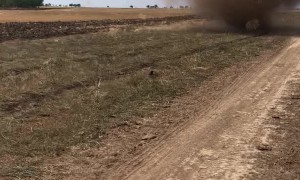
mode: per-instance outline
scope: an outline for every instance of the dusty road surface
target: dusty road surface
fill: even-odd
[[[257,175],[260,171],[255,164],[257,161],[255,154],[271,151],[276,143],[272,141],[270,137],[274,132],[264,121],[269,118],[269,112],[274,109],[277,102],[281,99],[291,80],[299,79],[300,69],[300,38],[294,38],[287,47],[280,52],[271,60],[265,62],[245,73],[227,89],[224,94],[215,101],[208,105],[201,115],[188,123],[183,129],[173,132],[171,136],[164,140],[160,141],[156,148],[155,148],[131,161],[141,161],[132,169],[119,170],[124,174],[112,174],[111,179],[148,180],[188,180],[211,179],[226,179],[230,180],[239,179],[257,179]]]

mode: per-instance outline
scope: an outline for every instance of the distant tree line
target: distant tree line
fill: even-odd
[[[43,4],[43,0],[0,0],[0,7],[4,8],[15,7],[27,8],[31,7],[35,7],[42,6]]]
[[[154,6],[147,5],[146,7],[150,9],[155,9],[159,8],[158,5],[155,4]]]
[[[69,4],[70,7],[81,7],[81,4]]]
[[[81,7],[81,4],[72,4],[74,3],[67,5],[65,5],[61,4],[57,5],[49,3],[44,4],[45,7],[69,7],[67,6],[72,7]]]
[[[156,4],[153,6],[149,5],[145,6],[149,9],[156,9],[160,7]],[[185,5],[187,6],[184,6],[180,5],[182,6],[177,7],[181,9],[187,9],[192,7]],[[171,6],[169,8],[172,9],[175,7]],[[164,8],[168,8],[169,7],[162,7]]]

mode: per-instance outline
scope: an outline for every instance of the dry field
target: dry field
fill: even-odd
[[[137,32],[133,30],[114,33],[102,33],[83,35],[79,35],[41,40],[23,41],[9,41],[1,44],[1,67],[0,128],[1,134],[0,141],[2,145],[0,150],[2,166],[6,165],[0,172],[1,176],[17,178],[47,176],[55,177],[70,176],[76,172],[65,174],[57,170],[56,164],[47,166],[47,161],[61,156],[70,155],[70,148],[102,148],[108,145],[103,144],[111,129],[122,128],[129,128],[134,131],[131,135],[134,143],[127,147],[116,145],[113,149],[101,153],[97,158],[104,161],[98,163],[100,168],[89,174],[100,177],[119,160],[125,159],[136,143],[147,132],[139,121],[153,116],[161,109],[168,108],[175,97],[185,94],[192,88],[198,87],[206,80],[233,65],[253,60],[253,57],[260,56],[271,47],[276,48],[280,47],[281,40],[268,37],[255,37],[251,35],[227,34],[209,34],[192,31],[177,31],[173,30],[161,31],[143,31]],[[159,128],[159,124],[151,124],[152,128]],[[67,163],[72,166],[77,163]],[[171,124],[176,122],[162,122]]]
[[[60,21],[76,21],[89,20],[120,19],[135,19],[139,18],[143,19],[150,18],[158,18],[172,16],[179,16],[188,15],[192,14],[192,10],[188,9],[129,9],[97,8],[61,8],[55,9],[47,9],[29,10],[0,10],[0,22],[37,22]]]
[[[53,32],[61,32],[57,38],[54,34],[39,35],[39,27],[35,30],[30,26],[25,28],[13,23],[3,26],[4,30],[8,30],[8,25],[21,30],[17,36],[9,31],[5,31],[9,37],[0,44],[0,179],[107,179],[120,169],[131,167],[135,167],[139,162],[128,165],[126,163],[137,157],[160,141],[166,139],[169,132],[184,125],[193,120],[192,116],[204,107],[213,108],[212,102],[224,98],[223,89],[235,83],[241,76],[247,80],[247,73],[254,67],[263,70],[260,64],[271,62],[274,55],[287,44],[286,37],[239,33],[202,31],[203,20],[191,20],[183,23],[181,19],[175,24],[157,22],[146,27],[141,23],[125,24],[126,28],[115,27],[106,32],[88,31],[78,32],[83,34],[70,35],[67,30],[68,23]],[[41,21],[106,19],[158,17],[190,14],[189,10],[155,10],[125,9],[121,10],[101,9],[83,9],[54,9],[31,11],[0,11],[3,15],[1,21]],[[299,103],[294,106],[293,113],[298,114]],[[93,24],[93,29],[101,28],[103,21],[99,24]],[[275,64],[272,68],[286,67],[282,64]],[[256,84],[248,80],[244,84]],[[220,132],[212,127],[211,132]],[[38,36],[28,36],[29,32]],[[46,23],[37,25],[43,28]],[[229,113],[231,122],[234,117]],[[223,123],[224,127],[231,123]],[[295,120],[294,124],[300,124]]]

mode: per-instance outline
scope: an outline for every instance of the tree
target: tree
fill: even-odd
[[[130,8],[133,8],[133,5],[130,5]]]
[[[43,4],[43,0],[0,0],[0,7],[8,8],[11,7],[19,7],[26,8],[42,6]]]
[[[150,5],[145,6],[148,8],[150,8]]]
[[[75,4],[71,3],[73,4],[69,4],[70,7],[81,7],[81,4]]]
[[[155,3],[154,8],[158,8],[158,5],[156,4]]]

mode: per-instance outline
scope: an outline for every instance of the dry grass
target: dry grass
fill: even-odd
[[[278,47],[282,42],[268,37],[254,37],[250,35],[234,34],[206,34],[193,31],[156,31],[138,32],[129,31],[110,34],[100,33],[30,41],[13,41],[0,44],[0,85],[0,133],[0,166],[7,165],[0,170],[0,176],[17,178],[34,177],[39,175],[38,167],[45,157],[49,158],[63,154],[70,147],[76,145],[87,147],[97,146],[109,128],[116,126],[121,126],[136,118],[149,117],[177,96],[186,93],[190,88],[200,86],[202,82],[219,72],[223,69],[239,62],[248,61],[264,52],[265,50]],[[7,157],[11,157],[14,159],[6,162]]]
[[[116,19],[130,19],[143,18],[141,19],[150,18],[155,18],[173,16],[177,16],[188,15],[192,14],[192,10],[188,9],[118,9],[106,8],[108,9],[102,8],[63,8],[61,9],[52,9],[30,10],[0,10],[0,22],[38,22],[43,21],[41,22],[56,21],[68,21],[91,20]]]

